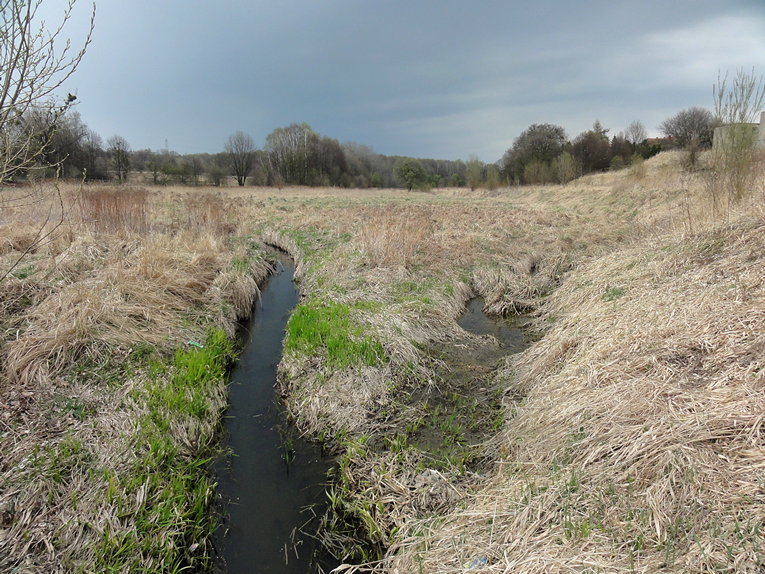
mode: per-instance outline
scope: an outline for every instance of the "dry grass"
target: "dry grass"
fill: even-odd
[[[543,317],[554,325],[543,338],[499,373],[510,393],[526,397],[512,408],[506,431],[489,445],[499,455],[496,473],[483,488],[466,494],[466,505],[443,518],[412,521],[392,549],[386,571],[461,572],[470,568],[483,572],[709,572],[714,571],[759,572],[765,563],[763,526],[762,469],[765,465],[764,401],[765,297],[765,224],[762,217],[737,216],[730,224],[690,235],[685,230],[598,258],[570,273],[543,308]]]
[[[489,191],[437,190],[427,194],[372,190],[231,188],[218,192],[163,187],[130,199],[95,193],[142,208],[122,223],[118,214],[70,222],[53,240],[26,255],[18,274],[0,284],[3,372],[0,388],[0,529],[0,566],[64,572],[87,567],[94,539],[130,526],[102,496],[110,483],[92,478],[92,468],[107,468],[112,476],[130,475],[135,424],[147,411],[138,398],[147,383],[140,375],[109,381],[99,379],[145,345],[168,349],[198,337],[211,320],[230,333],[257,296],[257,281],[268,273],[268,266],[250,252],[259,239],[295,256],[303,301],[346,308],[349,323],[384,349],[384,362],[333,367],[325,350],[284,356],[279,378],[288,409],[307,434],[377,441],[417,409],[401,406],[405,394],[440,393],[445,365],[433,350],[471,346],[471,338],[454,323],[471,296],[482,294],[491,312],[529,314],[542,338],[516,359],[508,361],[485,386],[505,389],[507,426],[482,447],[488,465],[481,476],[453,469],[418,469],[430,459],[412,450],[367,449],[345,467],[354,502],[365,505],[387,552],[382,562],[346,568],[396,572],[670,572],[755,571],[763,566],[763,397],[765,206],[761,179],[748,200],[719,211],[706,191],[703,172],[685,173],[677,154],[661,154],[632,171],[592,175],[565,185]],[[19,204],[2,212],[0,263],[5,265],[30,245],[42,213],[29,214]],[[191,449],[200,431],[184,419],[170,432]],[[147,507],[140,485],[125,494],[127,515]],[[44,459],[65,452],[67,463],[56,467]],[[211,414],[223,407],[223,395],[210,396]]]
[[[426,252],[429,243],[433,241],[433,221],[429,210],[418,206],[404,208],[390,205],[384,208],[373,208],[363,215],[363,221],[360,238],[361,246],[371,267],[385,267],[399,265],[406,267],[417,261],[418,257]]]
[[[153,352],[166,357],[189,340],[202,341],[209,326],[216,325],[233,334],[237,319],[248,315],[259,292],[257,285],[271,270],[267,262],[252,251],[258,244],[230,237],[218,220],[174,232],[172,223],[157,219],[163,205],[144,190],[118,189],[70,190],[77,218],[69,218],[54,239],[27,252],[29,229],[39,224],[39,216],[22,209],[19,202],[6,221],[0,269],[23,254],[23,262],[0,285],[0,356],[0,449],[0,571],[88,572],[107,559],[103,549],[124,540],[124,562],[157,572],[173,566],[158,555],[141,553],[129,543],[137,518],[159,512],[161,497],[156,485],[169,477],[147,478],[147,484],[130,486],[130,478],[153,470],[135,466],[147,456],[145,421],[159,416],[150,398],[167,383],[169,374],[147,375],[140,353]],[[211,414],[207,420],[174,414],[166,437],[190,459],[207,446],[199,441],[212,435],[225,404],[225,385],[221,383],[204,391],[204,407]],[[197,526],[176,522],[174,531],[154,536],[169,543]],[[200,557],[209,551],[204,540],[199,540]],[[226,220],[225,209],[220,209],[218,218]]]
[[[147,213],[147,205],[148,191],[142,188],[126,187],[92,187],[81,190],[78,198],[81,222],[87,227],[98,233],[129,233],[142,234],[146,233],[148,228]]]

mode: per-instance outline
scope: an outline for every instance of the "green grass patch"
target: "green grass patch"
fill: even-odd
[[[212,454],[210,445],[214,437],[218,413],[211,412],[211,397],[217,394],[226,381],[228,368],[233,356],[233,346],[222,330],[211,330],[202,346],[178,351],[171,359],[158,357],[153,353],[141,354],[146,370],[153,378],[144,391],[132,394],[134,399],[145,407],[148,413],[140,419],[135,439],[136,458],[131,472],[119,475],[107,473],[108,487],[105,494],[110,503],[124,510],[126,520],[132,520],[132,529],[127,533],[104,530],[95,551],[94,572],[164,572],[203,571],[212,565],[207,543],[218,525],[210,510],[215,487],[207,468]],[[191,446],[174,434],[176,428],[193,428],[197,431]]]
[[[626,289],[622,287],[608,287],[605,291],[603,295],[603,300],[608,302],[613,301],[620,298],[624,296],[626,292]]]
[[[284,343],[284,352],[293,352],[311,356],[316,355],[324,355],[328,366],[339,369],[361,365],[376,366],[386,361],[385,351],[379,342],[365,334],[363,327],[353,320],[350,306],[338,303],[313,300],[298,306],[290,318]]]

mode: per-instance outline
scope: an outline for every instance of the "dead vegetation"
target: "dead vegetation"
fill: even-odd
[[[148,191],[112,188],[71,191],[69,213],[74,215],[46,242],[27,252],[22,262],[0,286],[1,367],[0,380],[0,570],[61,572],[140,569],[165,572],[186,564],[204,565],[209,560],[208,519],[193,516],[208,507],[214,492],[196,458],[207,456],[226,400],[224,377],[197,390],[186,390],[186,362],[205,361],[211,370],[217,356],[172,355],[192,341],[204,344],[212,327],[234,334],[238,319],[247,315],[270,266],[248,240],[226,236],[218,225],[170,230],[166,223],[152,220],[152,206]],[[21,218],[19,223],[6,219],[2,265],[12,265],[26,245],[27,228],[38,224]],[[160,223],[167,233],[152,230]]]
[[[156,386],[147,385],[144,369],[131,366],[136,357],[198,341],[211,323],[232,334],[238,317],[247,312],[268,269],[247,235],[287,251],[295,257],[306,323],[317,328],[286,345],[279,382],[288,410],[304,433],[322,439],[342,454],[324,541],[348,562],[345,571],[412,572],[666,572],[757,571],[763,566],[763,406],[765,191],[761,175],[745,202],[720,208],[706,190],[705,171],[685,172],[678,154],[663,154],[630,171],[592,175],[563,186],[473,192],[451,189],[416,195],[393,190],[241,189],[212,192],[170,188],[120,197],[135,215],[109,223],[108,209],[79,204],[105,215],[74,222],[29,256],[0,287],[3,368],[0,491],[0,565],[67,571],[98,562],[91,542],[108,534],[112,540],[136,525],[114,508],[136,517],[156,506],[148,497],[149,474],[138,485],[117,480],[137,472],[128,462],[156,437],[136,439],[134,421],[152,417]],[[525,315],[539,339],[527,350],[459,386],[443,353],[479,351],[488,342],[463,331],[455,322],[472,296],[483,295],[490,313]],[[192,453],[211,433],[189,417],[167,413],[174,447]],[[30,243],[28,220],[4,214],[0,252],[5,263]],[[206,391],[207,423],[214,424],[225,399],[219,386]],[[481,422],[482,444],[456,438],[468,415]],[[173,538],[188,562],[207,551],[203,541]],[[155,572],[168,564],[145,556],[136,565]],[[422,417],[443,425],[443,431],[426,435]],[[432,437],[455,446],[435,455]],[[95,190],[96,205],[110,196]],[[104,489],[115,495],[102,503]]]

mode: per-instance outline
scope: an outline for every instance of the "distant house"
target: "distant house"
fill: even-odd
[[[751,123],[740,125],[746,129],[750,129],[755,141],[755,147],[761,149],[765,149],[765,110],[760,115],[760,123]],[[739,124],[730,124],[715,128],[713,139],[713,147],[721,147],[729,137],[730,132],[733,127],[740,126]]]

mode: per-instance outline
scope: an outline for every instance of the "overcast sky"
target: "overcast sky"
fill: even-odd
[[[598,120],[615,134],[635,119],[643,122],[650,135],[657,135],[657,124],[681,109],[692,106],[712,107],[712,88],[719,71],[742,69],[765,75],[765,0],[527,0],[523,1],[317,0],[98,0],[94,38],[78,71],[66,87],[77,95],[82,119],[105,139],[117,133],[127,139],[133,149],[166,147],[181,153],[221,151],[228,136],[239,129],[250,134],[261,148],[272,129],[305,121],[323,136],[370,145],[378,153],[456,160],[476,153],[483,161],[496,162],[523,130],[533,123],[561,124],[571,139]],[[76,42],[86,26],[88,2],[79,0],[67,34]],[[47,0],[45,8],[49,22],[66,1]]]

